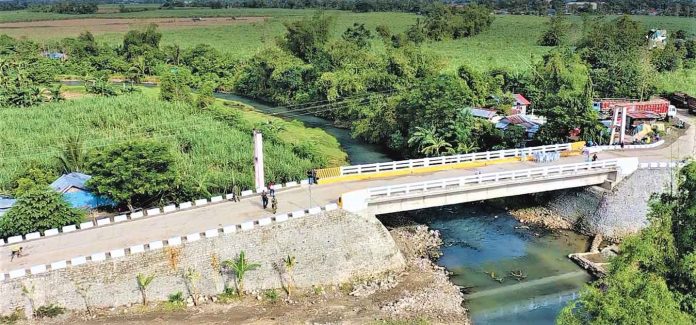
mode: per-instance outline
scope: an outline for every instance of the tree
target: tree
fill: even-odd
[[[329,40],[331,33],[331,27],[333,26],[334,18],[329,16],[325,16],[322,12],[317,12],[310,18],[306,18],[293,22],[285,23],[286,33],[283,39],[279,40],[279,46],[285,49],[306,62],[317,55],[325,43]]]
[[[86,163],[86,156],[83,147],[81,138],[77,135],[68,137],[65,142],[60,154],[57,159],[61,168],[62,173],[66,174],[74,172],[80,172],[84,171]]]
[[[105,78],[97,78],[97,79],[89,81],[85,83],[85,89],[87,93],[99,95],[107,97],[117,96],[119,94],[115,87]]]
[[[214,84],[207,82],[200,88],[198,96],[196,102],[196,107],[203,109],[207,108],[215,103],[215,98],[213,93],[214,91]]]
[[[169,150],[165,145],[151,141],[134,141],[126,143],[117,144],[91,153],[87,160],[87,169],[92,176],[87,185],[96,192],[126,205],[130,210],[134,212],[134,205],[143,205],[153,199],[167,194],[175,186],[177,175],[173,168],[174,160]]]
[[[254,263],[250,263],[247,259],[244,251],[241,251],[238,257],[234,260],[227,260],[223,261],[223,265],[227,268],[233,271],[235,278],[235,282],[237,289],[237,293],[240,297],[244,294],[244,290],[243,283],[246,272],[254,270],[260,267],[260,264]]]
[[[427,140],[420,152],[426,156],[440,156],[444,154],[452,154],[456,152],[452,147],[452,145],[443,138],[439,136],[434,137]]]
[[[683,63],[683,59],[686,55],[686,50],[680,50],[676,47],[674,42],[669,42],[664,48],[660,49],[658,48],[653,50],[651,54],[651,61],[653,65],[658,72],[662,72],[675,71],[681,68]]]
[[[29,165],[25,171],[20,174],[12,181],[11,186],[12,193],[17,197],[24,195],[28,191],[38,187],[44,189],[52,182],[54,181],[57,176],[53,170],[32,162]]]
[[[547,24],[547,29],[538,41],[538,44],[544,46],[558,46],[563,44],[566,42],[567,36],[570,26],[566,18],[562,16],[552,16]]]
[[[136,278],[139,291],[140,291],[142,298],[143,305],[147,306],[148,302],[147,295],[147,289],[154,279],[155,275],[154,274],[150,275],[144,275],[140,273],[139,273]]]
[[[696,163],[691,162],[678,172],[678,190],[674,193],[666,193],[652,198],[648,215],[649,225],[638,234],[627,238],[621,243],[620,254],[611,260],[608,274],[597,282],[583,289],[578,300],[564,309],[559,319],[559,324],[693,324],[696,314],[696,245],[693,240],[696,228]]]
[[[581,291],[581,298],[564,309],[558,320],[558,324],[683,324],[692,324],[691,319],[679,309],[679,304],[670,290],[664,278],[641,272],[637,265],[629,265],[611,272],[611,275],[600,280],[591,286]]]
[[[70,207],[60,194],[45,187],[33,187],[18,197],[17,201],[13,207],[0,219],[0,237],[7,237],[25,234],[38,231],[42,232],[46,230],[80,223],[84,217],[84,212]]]
[[[190,79],[190,73],[187,69],[174,67],[170,72],[168,72],[161,76],[160,87],[160,98],[166,101],[181,102],[189,104],[193,102],[189,85]]]
[[[344,33],[343,32],[342,38],[346,41],[353,43],[362,49],[370,47],[370,41],[373,37],[370,30],[369,30],[362,24],[354,23],[352,27],[348,27]]]
[[[296,260],[295,256],[288,255],[287,257],[283,259],[283,263],[285,271],[288,275],[289,279],[288,283],[286,284],[286,288],[288,296],[290,296],[292,291],[292,287],[294,286],[294,282],[293,271],[296,265]]]
[[[578,46],[578,53],[591,66],[591,77],[594,83],[594,89],[599,97],[618,98],[649,98],[656,90],[653,78],[655,72],[649,61],[649,54],[645,46],[645,26],[627,16],[622,16],[607,22],[598,18],[592,21],[585,36],[581,40]]]

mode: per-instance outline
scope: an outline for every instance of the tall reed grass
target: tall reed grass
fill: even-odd
[[[231,107],[219,107],[215,110],[200,110],[184,104],[163,102],[142,94],[134,94],[108,98],[94,97],[39,106],[28,109],[0,108],[0,187],[7,188],[14,177],[26,169],[29,164],[35,163],[48,167],[54,166],[60,149],[69,136],[80,136],[87,152],[112,144],[137,139],[153,139],[168,145],[175,157],[176,167],[182,178],[198,188],[211,194],[229,191],[235,183],[242,188],[251,188],[253,184],[253,152],[251,131],[262,117],[254,115],[252,119],[246,115],[255,113],[242,113]],[[314,142],[317,151],[330,153],[336,156],[330,161],[336,165],[345,161],[345,155],[340,150],[337,141],[322,131],[305,129],[300,125],[280,121],[287,124],[281,135],[270,135],[264,146],[266,179],[282,182],[304,178],[307,169],[314,168],[316,163],[293,154],[293,147],[302,142]],[[294,137],[288,132],[288,128],[298,135]]]

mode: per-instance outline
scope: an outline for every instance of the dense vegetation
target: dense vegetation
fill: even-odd
[[[85,215],[84,211],[72,208],[63,199],[61,195],[45,186],[41,187],[34,187],[18,198],[17,202],[0,220],[0,238],[5,238],[17,235],[23,235],[31,232],[48,230],[82,222]]]
[[[66,169],[58,157],[77,157],[62,160],[72,161],[79,160],[89,162],[69,166],[82,166],[81,170],[88,173],[99,170],[98,164],[116,163],[110,159],[96,159],[107,155],[112,149],[135,140],[146,140],[164,145],[173,158],[172,169],[176,174],[176,181],[169,183],[166,189],[139,200],[150,202],[186,200],[229,191],[235,185],[245,189],[253,187],[253,170],[251,132],[254,127],[266,130],[266,177],[280,182],[301,179],[311,167],[342,163],[345,156],[341,153],[335,140],[325,142],[326,136],[323,132],[303,128],[298,124],[275,119],[264,118],[261,114],[240,111],[238,107],[217,104],[203,111],[183,102],[170,103],[159,101],[147,94],[129,94],[111,98],[97,97],[46,105],[30,109],[13,108],[0,110],[1,119],[5,122],[0,125],[2,156],[0,160],[0,185],[17,196],[21,185],[33,179],[43,179],[37,183],[47,185]],[[32,161],[50,175],[34,172],[27,176],[27,163]],[[79,149],[70,149],[69,142],[80,142]],[[112,195],[117,201],[127,203],[122,196]],[[30,120],[31,124],[23,123]]]
[[[119,74],[134,82],[158,75],[162,82],[161,99],[194,103],[189,89],[230,91],[280,104],[291,104],[303,114],[319,114],[351,127],[355,136],[370,142],[379,143],[406,156],[433,155],[455,152],[465,152],[523,145],[521,137],[508,135],[473,120],[470,115],[457,113],[467,106],[487,106],[505,113],[512,103],[511,92],[523,93],[532,100],[535,112],[548,118],[549,124],[539,132],[533,143],[553,143],[567,141],[571,131],[579,130],[581,139],[603,142],[605,138],[590,107],[591,97],[618,97],[647,98],[658,92],[654,77],[657,71],[676,71],[693,61],[694,39],[682,30],[684,41],[671,43],[664,49],[647,50],[644,39],[645,26],[627,16],[614,19],[587,18],[576,50],[559,47],[535,62],[531,70],[521,73],[505,69],[494,69],[484,72],[466,65],[458,67],[456,74],[443,72],[442,60],[421,46],[425,38],[437,39],[462,37],[485,30],[491,23],[487,10],[474,6],[463,9],[433,5],[426,13],[423,22],[417,21],[402,33],[392,32],[387,25],[379,25],[373,32],[360,23],[347,28],[339,38],[334,36],[335,17],[318,12],[312,17],[286,22],[284,37],[247,60],[233,59],[205,44],[185,49],[175,46],[161,46],[161,34],[154,25],[127,33],[118,48],[98,44],[88,31],[75,38],[66,38],[54,46],[71,58],[64,62],[47,62],[47,66],[57,73],[93,76],[98,79]],[[569,44],[567,22],[561,18],[552,18],[543,41],[553,44]],[[21,57],[30,42],[6,39],[9,49],[21,48],[14,55]],[[116,90],[92,86],[92,92],[107,95],[116,94]],[[381,51],[375,51],[374,37],[381,40]],[[441,106],[442,98],[450,98],[451,107]],[[202,108],[207,106],[204,99],[196,104]]]
[[[693,239],[696,231],[696,163],[691,162],[678,173],[678,190],[673,194],[667,193],[653,199],[649,215],[650,225],[637,235],[625,239],[621,245],[621,254],[611,260],[611,267],[607,276],[588,286],[582,291],[578,300],[565,308],[559,318],[559,324],[693,324],[696,320],[696,244]]]
[[[96,2],[92,1],[60,1],[55,3],[47,5],[33,5],[28,8],[32,11],[39,12],[51,12],[61,14],[69,14],[73,15],[84,14],[93,14],[97,12],[98,6]]]

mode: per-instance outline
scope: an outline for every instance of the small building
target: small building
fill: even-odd
[[[4,215],[16,202],[16,199],[5,197],[0,197],[0,216]]]
[[[651,112],[627,112],[627,119],[629,123],[630,128],[635,128],[640,125],[647,124],[651,125],[656,123],[657,121],[661,119],[661,115]]]
[[[529,100],[525,98],[522,94],[513,94],[514,102],[512,109],[512,114],[515,115],[527,115],[527,108],[530,104]]]
[[[527,138],[532,138],[538,131],[541,125],[540,123],[531,119],[524,115],[511,115],[502,118],[501,120],[496,123],[495,127],[502,130],[506,130],[509,126],[514,125],[520,126],[524,128]]]
[[[96,195],[87,189],[86,182],[92,177],[82,173],[74,172],[72,173],[63,175],[49,185],[54,190],[62,194],[65,200],[72,206],[78,208],[94,209],[100,207],[109,206],[113,206],[116,204],[109,199]]]
[[[480,118],[491,121],[492,120],[497,116],[497,112],[494,110],[479,108],[470,108],[471,114],[475,117]]]

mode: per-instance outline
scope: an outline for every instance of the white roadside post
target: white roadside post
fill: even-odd
[[[255,183],[256,189],[263,188],[265,183],[264,177],[263,144],[262,134],[260,131],[254,130],[253,134],[254,146],[254,156],[255,178]]]

